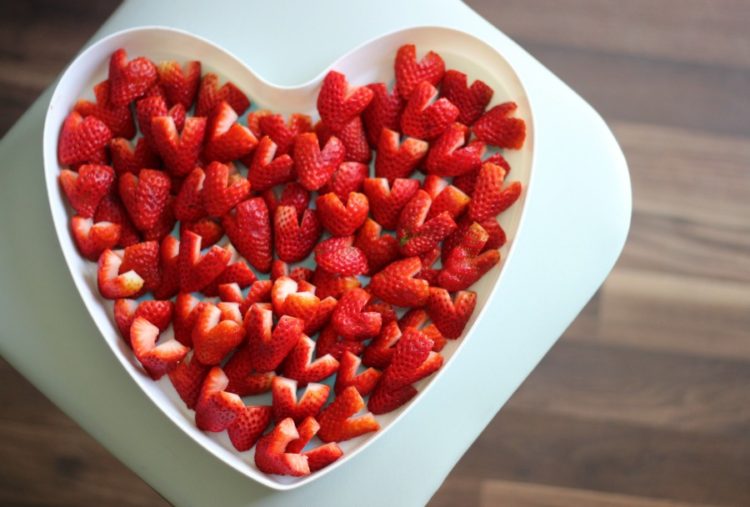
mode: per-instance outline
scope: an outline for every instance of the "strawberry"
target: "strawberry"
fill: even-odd
[[[193,329],[198,318],[204,308],[211,303],[201,301],[188,293],[182,292],[177,295],[175,303],[174,319],[173,323],[175,338],[181,343],[189,347],[193,347]]]
[[[66,118],[62,126],[58,143],[58,158],[61,165],[72,165],[84,163],[103,164],[107,162],[107,145],[113,136],[111,131],[104,122],[94,116],[88,116],[84,119],[78,112],[73,111]]]
[[[162,62],[158,65],[157,70],[159,79],[159,83],[169,103],[174,104],[179,103],[186,109],[190,109],[194,101],[197,94],[201,76],[201,63],[198,61],[188,61],[182,66],[176,61],[172,60]]]
[[[260,437],[271,422],[271,406],[245,406],[243,410],[239,411],[237,416],[227,429],[228,435],[234,447],[241,452],[250,450]]]
[[[361,358],[346,350],[342,355],[334,389],[336,394],[340,394],[345,389],[350,386],[355,387],[361,396],[366,396],[372,392],[380,378],[381,372],[373,368],[369,368],[357,375],[357,371],[361,363]]]
[[[492,108],[481,116],[472,126],[472,131],[479,140],[500,148],[515,149],[520,149],[523,145],[526,135],[526,125],[523,119],[509,116],[518,108],[516,102],[505,102]]]
[[[483,245],[477,253],[492,249],[498,249],[504,245],[506,240],[505,232],[495,218],[490,218],[481,222],[475,222],[466,215],[459,223],[457,228],[444,242],[441,254],[444,262],[448,255],[456,246],[465,245],[469,242],[480,240]],[[470,235],[473,237],[466,237]]]
[[[475,282],[501,260],[499,250],[488,250],[481,253],[485,246],[490,235],[477,223],[473,223],[464,234],[459,243],[445,257],[442,269],[437,279],[438,285],[450,291],[464,290]]]
[[[168,205],[171,182],[168,176],[162,171],[143,168],[137,176],[131,173],[124,173],[119,180],[119,194],[135,226],[143,232],[156,226]]]
[[[83,257],[92,261],[96,261],[104,250],[114,248],[120,241],[121,225],[105,221],[94,223],[94,219],[77,216],[71,217],[71,232],[76,246]]]
[[[402,210],[419,189],[419,181],[414,179],[396,178],[390,186],[387,178],[367,178],[363,184],[363,189],[368,199],[373,218],[386,229],[395,229]]]
[[[316,133],[306,133],[298,136],[294,148],[294,159],[299,183],[308,190],[313,191],[319,189],[329,181],[335,171],[344,160],[345,154],[345,148],[343,144],[337,137],[331,136],[321,151]]]
[[[195,353],[195,358],[202,363],[208,365],[218,365],[227,355],[233,349],[240,344],[245,335],[244,327],[239,323],[229,319],[223,319],[221,310],[215,305],[207,304],[199,314],[192,332],[192,337]],[[223,305],[229,305],[233,304],[239,306],[237,303],[219,303]]]
[[[143,317],[158,328],[160,332],[164,332],[169,326],[172,320],[174,304],[170,301],[166,300],[147,300],[140,303],[132,299],[117,299],[114,305],[114,316],[117,327],[123,337],[129,342],[130,330],[133,320],[137,317]]]
[[[400,135],[397,131],[387,128],[383,128],[378,142],[375,163],[375,173],[377,177],[387,178],[391,183],[398,178],[408,178],[427,154],[429,146],[427,142],[409,136],[400,144]]]
[[[382,369],[386,367],[391,361],[395,348],[395,346],[402,337],[402,333],[401,329],[395,320],[383,325],[379,334],[364,350],[364,354],[362,354],[363,364],[367,366]]]
[[[291,453],[300,453],[304,448],[318,432],[320,426],[316,419],[311,416],[307,416],[301,422],[297,424],[297,429],[299,437],[288,444],[286,450]]]
[[[312,382],[318,382],[331,376],[338,370],[339,362],[328,354],[322,356],[313,361],[312,359],[315,348],[315,342],[303,334],[294,349],[290,352],[283,365],[283,375],[287,378],[296,380],[302,385]]]
[[[353,246],[354,236],[343,236],[330,238],[321,242],[315,248],[315,259],[318,266],[322,269],[339,276],[353,276],[366,273],[368,270],[367,259],[364,253],[357,247]]]
[[[398,242],[396,238],[390,235],[382,234],[382,228],[378,223],[373,220],[368,218],[358,232],[354,245],[362,251],[367,259],[368,273],[375,273],[398,258],[399,254]]]
[[[228,265],[232,255],[229,250],[215,245],[205,254],[201,255],[202,237],[192,232],[185,230],[185,234],[181,237],[179,255],[180,279],[180,287],[183,292],[192,292],[200,290],[218,277]]]
[[[334,274],[319,268],[313,273],[312,282],[316,287],[316,295],[321,298],[331,297],[338,298],[348,290],[358,287],[361,285],[358,279],[353,276],[343,276]]]
[[[421,254],[420,255],[420,260],[422,264],[422,270],[414,277],[424,279],[431,285],[435,284],[439,271],[439,270],[432,267],[441,256],[441,248],[436,247]]]
[[[126,50],[120,48],[112,54],[109,64],[109,72],[110,92],[109,97],[110,103],[116,106],[125,106],[134,100],[142,96],[157,81],[158,77],[156,66],[151,61],[144,57],[138,57],[128,62]]]
[[[336,331],[333,325],[329,324],[321,330],[316,343],[316,352],[319,358],[325,355],[330,355],[340,362],[344,353],[348,351],[356,355],[360,355],[365,348],[362,342],[343,339]]]
[[[445,72],[445,64],[443,60],[437,53],[430,51],[419,61],[417,61],[416,54],[416,47],[412,44],[405,44],[398,49],[395,60],[394,67],[396,78],[396,88],[403,99],[408,100],[417,86],[422,82],[427,82],[434,86],[438,86],[442,79]]]
[[[428,82],[422,81],[414,90],[405,108],[401,118],[401,127],[403,134],[425,140],[430,140],[439,136],[448,129],[451,124],[456,121],[460,110],[446,98],[440,98],[432,102],[437,97],[438,91]]]
[[[367,218],[369,210],[369,205],[367,197],[363,194],[356,192],[351,192],[346,200],[346,205],[333,191],[320,196],[316,199],[316,205],[320,220],[324,228],[330,232],[333,236],[350,236],[362,225]]]
[[[507,239],[505,231],[499,223],[496,218],[490,218],[479,222],[488,234],[488,239],[483,250],[498,249],[505,245]]]
[[[272,402],[274,419],[277,422],[287,418],[291,418],[295,421],[301,421],[308,417],[316,417],[327,400],[329,395],[330,389],[328,385],[313,383],[308,384],[304,393],[298,401],[297,396],[297,381],[292,379],[276,376],[273,381],[272,388],[273,404]]]
[[[305,452],[302,455],[308,459],[308,465],[311,473],[326,467],[340,458],[343,454],[342,450],[335,442],[331,442]]]
[[[369,163],[372,155],[367,139],[361,117],[356,116],[346,124],[338,131],[334,133],[327,124],[321,121],[316,124],[314,129],[319,139],[320,143],[325,144],[329,138],[335,134],[338,139],[342,142],[345,148],[345,160],[363,163]]]
[[[458,338],[461,334],[476,305],[476,293],[472,291],[458,291],[453,300],[446,289],[435,287],[430,287],[430,295],[427,305],[427,312],[437,328],[446,338],[454,339]]]
[[[502,167],[491,163],[485,163],[481,167],[472,196],[472,200],[468,209],[468,215],[472,220],[479,221],[494,217],[508,208],[517,200],[521,193],[522,189],[521,183],[517,181],[512,182],[506,186],[502,186],[506,171]]]
[[[366,87],[353,87],[349,85],[344,74],[331,70],[324,78],[317,100],[317,108],[323,122],[334,132],[338,132],[365,109],[372,99],[373,91]]]
[[[244,302],[244,297],[241,289],[238,283],[234,282],[232,283],[228,283],[218,284],[217,291],[219,299],[224,302],[235,302],[241,304]],[[241,309],[239,313],[243,313]]]
[[[122,263],[122,255],[121,251],[114,251],[106,248],[102,253],[98,260],[97,281],[100,294],[107,299],[113,299],[126,298],[137,294],[142,288],[144,284],[144,280],[136,272],[132,270],[119,275],[119,269]]]
[[[139,128],[145,141],[154,152],[157,147],[153,137],[152,124],[153,119],[162,116],[168,116],[172,118],[178,131],[182,130],[184,127],[186,113],[184,107],[180,105],[176,105],[168,109],[165,98],[159,95],[155,95],[139,100],[136,104],[136,116]]]
[[[206,162],[217,161],[225,163],[245,157],[253,151],[258,143],[257,139],[248,128],[237,123],[238,115],[226,101],[222,101],[215,106],[207,124],[203,158]]]
[[[206,117],[211,114],[216,106],[222,101],[226,101],[238,115],[242,115],[250,106],[250,102],[245,94],[240,90],[231,82],[226,82],[220,89],[218,86],[219,80],[217,75],[213,73],[206,73],[202,79],[199,88],[195,112],[195,116],[200,117]]]
[[[224,370],[229,380],[227,391],[242,396],[261,394],[270,390],[274,379],[276,375],[273,371],[260,373],[253,371],[252,364],[251,351],[248,345],[244,345],[236,350],[224,367]]]
[[[372,300],[364,307],[363,311],[368,312],[374,312],[380,314],[383,326],[392,321],[397,321],[397,315],[393,305],[380,301]]]
[[[228,378],[220,367],[213,367],[209,371],[203,383],[195,408],[195,422],[197,427],[203,431],[218,432],[226,430],[243,410],[245,406],[240,397],[235,394],[226,392]]]
[[[149,240],[162,241],[174,228],[176,221],[174,217],[174,198],[170,195],[169,195],[163,211],[158,217],[156,224],[152,227],[143,231],[142,232],[144,240]]]
[[[459,108],[459,112],[458,121],[466,125],[471,125],[483,114],[494,93],[493,89],[481,80],[475,80],[469,88],[466,74],[456,70],[447,70],[444,75],[441,88],[441,95],[449,100]]]
[[[236,284],[241,296],[241,289],[248,287],[256,281],[257,277],[244,260],[238,259],[228,265],[216,279],[202,289],[203,294],[209,297],[219,296],[220,292],[219,289],[221,285]],[[241,298],[236,302],[241,303],[243,298]],[[226,248],[233,250],[231,246]],[[232,257],[237,257],[235,253]]]
[[[429,296],[429,284],[424,280],[413,278],[422,268],[422,263],[418,257],[410,257],[393,262],[372,277],[369,287],[371,293],[386,302],[394,305],[407,307],[422,306],[426,303]]]
[[[83,218],[92,218],[100,202],[110,191],[113,185],[115,177],[113,169],[109,166],[103,165],[82,165],[77,172],[65,169],[60,172],[59,179],[62,188],[72,208]]]
[[[347,199],[351,192],[361,192],[362,186],[365,179],[369,174],[369,167],[365,164],[358,162],[350,162],[343,162],[334,172],[328,184],[323,187],[320,191],[322,193],[334,192],[342,201]]]
[[[305,322],[316,315],[320,304],[320,300],[313,292],[304,288],[294,280],[286,276],[282,276],[275,279],[271,293],[272,304],[274,311],[277,315],[289,315],[297,318]]]
[[[364,340],[378,335],[380,331],[382,323],[382,318],[380,313],[362,311],[369,301],[371,296],[366,290],[359,288],[355,288],[345,293],[341,298],[331,318],[332,325],[337,334],[347,340]]]
[[[397,235],[401,252],[408,256],[422,254],[436,248],[441,241],[455,230],[456,225],[449,212],[444,211],[432,218],[426,219],[432,205],[432,200],[425,190],[418,190],[401,212],[397,229]]]
[[[278,146],[269,136],[263,136],[260,140],[254,153],[250,164],[249,165],[248,178],[253,189],[261,192],[279,184],[285,183],[294,179],[294,162],[288,154],[278,154]]]
[[[267,204],[270,211],[274,213],[279,206],[294,206],[298,217],[301,217],[309,205],[311,193],[295,181],[284,185],[281,195],[277,198],[275,191],[271,189],[263,193],[263,197]]]
[[[272,111],[263,109],[259,110],[251,111],[248,114],[246,119],[248,128],[252,131],[256,138],[260,138],[264,135],[260,125],[261,118],[272,115]],[[282,120],[283,123],[283,117]]]
[[[151,124],[151,131],[155,147],[165,164],[171,175],[178,177],[183,177],[190,173],[197,164],[206,130],[206,119],[201,117],[188,117],[180,133],[173,118],[169,116],[159,116],[153,118]]]
[[[287,418],[277,424],[272,431],[257,441],[254,462],[260,471],[270,474],[297,476],[303,476],[311,474],[307,457],[297,453],[286,453],[287,444],[300,437],[291,418]]]
[[[137,175],[142,168],[158,168],[161,164],[159,158],[151,149],[143,136],[136,141],[135,149],[132,148],[130,141],[121,137],[111,139],[109,146],[112,162],[115,173],[119,176],[125,173],[132,173]]]
[[[384,414],[392,411],[402,406],[412,399],[418,392],[413,386],[409,385],[392,391],[388,391],[381,389],[376,389],[369,398],[367,406],[370,411],[374,414]]]
[[[133,270],[144,280],[143,286],[143,290],[147,292],[158,288],[161,282],[160,263],[160,244],[156,241],[147,241],[129,246],[125,248],[122,263],[119,269],[120,274]]]
[[[254,197],[238,204],[233,212],[226,213],[222,220],[223,225],[231,242],[241,255],[247,259],[253,267],[262,272],[269,272],[273,253],[270,217],[266,202],[261,197]]]
[[[202,386],[210,368],[204,365],[191,356],[190,358],[182,361],[171,371],[168,374],[170,381],[180,397],[189,409],[193,409],[197,402]]]
[[[205,170],[206,177],[201,195],[206,210],[209,216],[221,217],[246,198],[250,190],[250,183],[236,169],[233,164],[227,165],[220,162],[211,162]]]
[[[195,221],[182,221],[180,224],[180,235],[184,234],[185,231],[190,231],[202,237],[202,246],[207,247],[215,244],[224,236],[224,230],[221,224],[215,219],[207,217],[203,217]]]
[[[265,372],[275,370],[281,363],[287,355],[297,344],[302,334],[304,323],[299,319],[286,315],[281,317],[272,332],[273,314],[271,308],[265,308],[259,303],[255,303],[248,311],[245,316],[244,323],[247,333],[251,354],[254,369],[259,372]]]
[[[433,372],[432,368],[436,362],[433,358],[442,356],[432,351],[433,343],[428,337],[415,328],[410,327],[405,329],[395,348],[391,361],[385,369],[376,390],[393,391],[409,385],[426,376],[423,365],[427,364]]]
[[[313,335],[319,331],[324,326],[328,323],[332,314],[338,303],[336,299],[330,296],[329,296],[320,301],[316,313],[305,321],[305,325],[304,332],[309,335]]]
[[[426,169],[428,173],[444,176],[456,176],[478,170],[482,163],[481,159],[485,150],[485,144],[479,140],[466,144],[469,129],[461,123],[454,123],[431,145],[426,161]]]
[[[366,404],[354,386],[349,386],[336,396],[333,402],[321,412],[318,419],[320,426],[318,437],[325,442],[348,440],[379,429],[379,424],[370,412],[354,417]]]
[[[362,114],[368,142],[373,148],[377,146],[383,129],[398,130],[400,126],[400,118],[405,102],[401,97],[396,88],[390,93],[384,83],[374,83],[366,86],[373,91],[373,97],[368,107],[364,110]]]
[[[309,209],[304,212],[301,220],[298,219],[296,209],[292,206],[281,205],[277,208],[274,217],[274,242],[278,257],[285,262],[298,262],[307,257],[312,250],[322,233],[316,210]]]
[[[301,134],[311,132],[313,129],[312,121],[309,116],[301,114],[292,114],[286,123],[282,115],[269,113],[259,115],[258,121],[258,125],[263,135],[270,137],[273,142],[278,146],[277,153],[280,155],[290,153],[295,143],[297,137]],[[250,117],[248,117],[248,124],[250,127]]]
[[[244,315],[253,304],[258,303],[265,303],[270,302],[273,282],[270,280],[256,280],[250,287],[245,298],[240,307],[240,311]]]
[[[158,345],[155,344],[159,336],[159,328],[140,315],[134,319],[130,329],[130,340],[134,354],[151,378],[157,380],[175,368],[179,362],[183,360],[189,349],[173,339],[169,340]]]
[[[117,245],[123,247],[140,242],[141,240],[138,233],[128,215],[127,211],[121,202],[116,193],[113,192],[104,196],[97,207],[94,216],[94,223],[105,222],[109,222],[120,225],[120,235]]]
[[[444,185],[434,197],[427,216],[428,220],[440,214],[446,210],[452,218],[457,219],[463,214],[469,204],[471,199],[466,194],[456,187],[448,184],[443,180],[440,185]],[[425,188],[427,185],[427,178],[433,178],[442,179],[433,175],[429,175],[425,180]]]
[[[105,80],[94,86],[94,91],[96,103],[85,100],[78,100],[74,106],[74,110],[84,117],[93,116],[97,118],[107,125],[114,137],[123,137],[131,140],[135,134],[135,126],[130,108],[126,105],[119,106],[110,102],[110,85],[109,81]]]
[[[428,324],[429,316],[427,312],[424,308],[412,308],[401,317],[398,321],[398,326],[402,331],[410,327],[416,328],[433,341],[433,351],[438,352],[442,350],[447,343],[447,339],[438,329],[433,322]]]
[[[165,299],[170,298],[179,292],[179,242],[174,236],[166,235],[162,241],[160,247],[160,260],[161,282],[160,286],[153,291],[155,299]]]

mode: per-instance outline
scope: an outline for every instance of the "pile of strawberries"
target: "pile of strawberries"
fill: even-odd
[[[466,74],[446,69],[442,58],[432,51],[418,61],[414,45],[403,45],[396,54],[394,90],[381,83],[351,87],[343,74],[331,70],[323,81],[317,101],[320,122],[298,113],[286,119],[265,109],[248,112],[251,103],[240,89],[210,73],[201,74],[201,62],[164,62],[157,66],[144,56],[130,60],[122,48],[111,56],[108,79],[95,86],[95,102],[80,99],[64,122],[59,139],[60,182],[72,208],[71,231],[81,255],[98,263],[98,287],[102,297],[114,300],[114,322],[145,371],[156,380],[167,374],[180,397],[195,413],[196,426],[208,432],[226,432],[239,452],[255,448],[255,464],[266,473],[302,476],[329,465],[343,454],[337,443],[380,429],[374,414],[390,412],[417,395],[414,383],[441,368],[446,340],[459,338],[476,305],[476,294],[467,289],[497,263],[506,237],[496,217],[516,201],[522,190],[520,182],[504,182],[510,167],[498,150],[486,157],[487,146],[518,150],[525,140],[525,122],[513,116],[516,104],[507,102],[486,110],[494,91],[479,79],[468,87]],[[241,397],[272,391],[272,406],[246,405]],[[314,435],[325,444],[306,451]],[[297,265],[312,255],[316,268]],[[418,170],[426,174],[422,181],[413,177]]]

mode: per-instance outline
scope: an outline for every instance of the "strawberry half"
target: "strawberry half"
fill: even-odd
[[[319,267],[335,275],[344,276],[352,276],[366,273],[368,270],[367,258],[361,250],[353,245],[354,240],[354,236],[343,236],[330,238],[319,243],[315,248],[315,260]]]
[[[354,245],[362,251],[367,259],[368,273],[376,273],[399,257],[399,248],[397,239],[393,236],[382,233],[382,226],[373,220],[368,218],[359,230]]]
[[[349,351],[345,351],[342,355],[334,389],[336,394],[340,393],[345,389],[352,386],[363,396],[370,394],[378,382],[381,376],[381,372],[376,369],[371,367],[358,374],[357,371],[361,363],[361,359],[357,356]]]
[[[130,297],[138,293],[142,288],[144,284],[144,279],[133,270],[120,274],[119,270],[122,263],[122,254],[106,248],[102,253],[98,260],[97,281],[100,294],[107,299],[117,299]]]
[[[114,104],[110,101],[110,84],[107,79],[94,86],[94,91],[96,102],[91,102],[83,99],[76,102],[73,110],[85,117],[90,116],[94,116],[106,124],[114,137],[123,137],[131,140],[135,134],[135,126],[130,108],[126,105],[119,106]]]
[[[156,241],[147,241],[129,246],[124,249],[123,260],[119,270],[120,274],[133,270],[144,280],[143,289],[145,292],[151,291],[159,287],[161,282],[160,261],[160,244]]]
[[[131,173],[123,174],[119,180],[119,194],[135,226],[142,231],[146,231],[155,227],[163,216],[167,207],[170,195],[171,180],[163,171],[148,169],[142,169],[137,176]]]
[[[224,371],[229,380],[227,391],[242,396],[246,396],[260,394],[270,390],[274,379],[276,375],[273,371],[260,373],[253,371],[251,353],[250,347],[246,345],[238,348],[224,366]]]
[[[199,88],[195,112],[195,116],[200,117],[206,117],[210,115],[218,104],[222,101],[226,101],[238,115],[242,115],[250,106],[250,102],[246,95],[231,82],[227,82],[219,88],[219,79],[217,75],[213,73],[206,73],[202,79]]]
[[[121,137],[111,139],[109,146],[112,162],[115,173],[119,176],[125,173],[132,173],[137,175],[142,168],[156,168],[160,167],[161,163],[156,153],[152,151],[144,137],[138,138],[135,148],[132,147],[130,141]]]
[[[325,442],[337,441],[338,442],[351,439],[373,431],[377,431],[381,427],[370,412],[354,417],[357,413],[365,407],[365,403],[355,386],[349,386],[336,396],[333,402],[321,412],[318,418],[320,426],[318,437]]]
[[[121,231],[121,225],[105,221],[94,223],[94,219],[78,216],[71,217],[71,232],[76,246],[83,257],[92,261],[96,261],[104,250],[114,248],[119,242]]]
[[[320,304],[320,300],[314,293],[314,289],[308,290],[304,287],[300,286],[298,282],[287,276],[280,276],[274,280],[273,287],[271,291],[271,298],[274,311],[277,315],[289,315],[300,319],[306,322],[316,316]]]
[[[287,453],[286,448],[289,443],[299,438],[299,434],[291,417],[282,421],[269,433],[258,440],[255,453],[255,463],[260,471],[271,474],[298,476],[303,476],[311,474],[307,457],[297,453]]]
[[[291,181],[294,177],[294,162],[288,154],[280,154],[278,150],[278,145],[268,136],[263,136],[258,144],[251,161],[249,165],[248,178],[253,189],[260,192],[267,190],[276,185]]]
[[[444,259],[443,266],[437,278],[438,285],[450,291],[464,290],[475,282],[500,261],[500,253],[496,250],[483,251],[489,236],[479,223],[472,223],[461,239],[459,244],[453,248]]]
[[[262,272],[268,272],[271,264],[273,252],[270,217],[268,208],[264,200],[259,197],[254,197],[238,204],[232,212],[225,214],[222,220],[223,225],[231,242],[241,255],[247,259],[253,267]]]
[[[192,292],[200,290],[213,281],[224,271],[231,259],[232,253],[227,249],[214,245],[202,256],[201,249],[202,240],[201,236],[186,230],[180,241],[179,259],[180,273],[180,287],[183,292]]]
[[[189,409],[193,409],[197,403],[202,386],[210,368],[201,363],[193,357],[189,357],[182,361],[171,371],[168,374],[170,381],[180,397]]]
[[[484,142],[476,141],[466,144],[469,132],[467,127],[460,123],[454,123],[431,145],[426,161],[426,168],[428,173],[444,176],[456,176],[478,170],[482,163],[482,159],[485,149]]]
[[[317,135],[313,133],[306,133],[298,136],[294,148],[294,159],[299,183],[308,190],[313,191],[322,187],[330,180],[334,172],[344,160],[346,151],[342,142],[335,136],[330,137],[321,151]]]
[[[442,240],[451,234],[457,227],[449,212],[444,211],[432,218],[427,218],[433,201],[425,190],[418,190],[401,212],[397,229],[397,235],[401,252],[407,256],[423,254],[436,248]]]
[[[171,175],[178,177],[184,177],[196,167],[206,131],[206,118],[200,117],[191,117],[186,119],[184,126],[180,132],[172,116],[159,116],[153,118],[151,124],[151,131],[155,147],[165,164]]]
[[[173,297],[179,290],[179,240],[172,236],[166,235],[162,241],[160,247],[160,260],[161,282],[160,286],[154,290],[154,297],[158,299],[165,299]]]
[[[427,305],[427,312],[437,328],[446,338],[455,339],[459,337],[463,331],[467,322],[474,310],[476,303],[476,293],[472,291],[459,291],[452,300],[446,289],[435,287],[430,287],[430,295]]]
[[[419,61],[417,61],[416,54],[416,46],[412,44],[405,44],[398,49],[395,60],[394,67],[396,78],[396,88],[403,99],[409,99],[413,91],[419,83],[426,81],[435,86],[437,86],[441,81],[445,72],[445,65],[443,60],[437,53],[430,51]]]
[[[177,131],[183,130],[185,124],[186,114],[185,108],[179,104],[168,109],[166,99],[160,95],[154,95],[148,96],[136,102],[136,116],[139,128],[143,137],[150,148],[155,151],[157,147],[152,132],[152,120],[157,117],[168,116],[174,120]]]
[[[447,130],[452,123],[456,121],[459,113],[458,108],[445,98],[440,98],[432,102],[438,95],[437,89],[426,81],[422,81],[414,90],[409,99],[401,118],[401,129],[404,134],[410,136],[425,140],[434,139]]]
[[[78,112],[73,111],[66,118],[62,126],[58,142],[58,159],[61,165],[72,165],[84,163],[103,164],[107,162],[107,145],[113,136],[111,131],[107,125],[95,116],[88,116],[84,119]]]
[[[371,212],[375,221],[387,229],[395,229],[400,215],[404,207],[412,198],[419,189],[419,181],[414,179],[397,178],[390,184],[386,178],[369,178],[364,181],[363,189],[368,199]]]
[[[509,116],[518,108],[516,102],[506,102],[493,107],[478,119],[471,128],[473,132],[479,140],[501,148],[514,149],[520,149],[523,145],[526,135],[526,125],[523,119]]]
[[[178,294],[175,303],[174,319],[173,323],[175,338],[186,346],[192,347],[193,343],[192,339],[193,329],[197,320],[203,309],[211,303],[201,301],[190,294],[182,292]]]
[[[120,48],[113,53],[110,59],[109,68],[110,94],[110,102],[116,106],[124,106],[143,95],[157,81],[158,77],[156,66],[147,58],[141,56],[128,62],[126,50]]]
[[[342,201],[346,200],[351,192],[361,192],[362,187],[364,180],[369,176],[369,166],[363,163],[349,161],[341,164],[334,172],[328,184],[323,187],[320,191],[321,194],[332,192],[339,197]]]
[[[265,372],[275,370],[282,362],[288,354],[297,344],[302,335],[304,324],[302,320],[290,316],[282,315],[272,332],[273,318],[273,311],[269,308],[265,308],[259,303],[255,303],[247,312],[244,319],[244,324],[247,334],[254,369],[259,372]]]
[[[395,346],[402,337],[402,332],[397,321],[392,321],[383,325],[379,335],[374,339],[370,343],[364,350],[362,357],[362,361],[364,365],[380,369],[384,369],[391,361],[395,350]]]
[[[427,216],[428,220],[440,214],[446,210],[452,218],[457,219],[462,215],[467,208],[471,200],[469,196],[456,187],[439,177],[434,175],[428,175],[425,179],[423,189],[429,193],[433,200]],[[439,180],[433,194],[428,186],[433,180]]]
[[[422,264],[419,257],[409,257],[392,263],[372,277],[369,287],[371,293],[386,302],[397,306],[412,307],[418,307],[426,304],[429,294],[429,282],[413,277],[422,270]]]
[[[220,367],[213,367],[208,373],[203,383],[195,408],[195,418],[196,426],[203,431],[218,432],[226,430],[243,410],[245,406],[240,397],[225,390],[228,384],[228,378]]]
[[[329,354],[322,355],[313,361],[313,356],[315,349],[315,342],[303,334],[296,346],[291,351],[284,362],[283,371],[284,377],[296,380],[302,385],[312,382],[319,382],[331,376],[338,370],[339,362]]]
[[[390,93],[384,83],[374,83],[366,86],[373,91],[373,97],[367,108],[363,111],[362,116],[368,141],[373,148],[377,146],[383,129],[398,130],[400,127],[400,118],[405,102],[401,97],[396,88]]]
[[[59,180],[62,188],[71,206],[77,214],[85,218],[92,218],[100,202],[110,191],[114,184],[115,176],[113,169],[109,166],[103,165],[87,165],[80,166],[78,173],[64,168],[60,173]]]
[[[150,376],[155,380],[160,378],[175,368],[180,361],[187,355],[189,349],[174,339],[155,345],[159,335],[159,328],[142,317],[136,317],[130,328],[130,341],[136,357]]]
[[[292,114],[286,122],[282,115],[256,111],[258,128],[262,135],[267,136],[278,146],[277,153],[281,155],[289,153],[292,149],[298,135],[313,131],[312,119],[309,116],[301,114]],[[248,126],[253,129],[252,123],[254,118],[248,117]]]
[[[365,347],[361,341],[346,340],[337,333],[333,325],[329,324],[321,330],[316,343],[316,353],[320,356],[329,354],[337,360],[341,361],[343,354],[348,351],[356,355],[361,354]]]
[[[354,87],[350,86],[344,74],[331,70],[325,77],[318,95],[317,102],[318,111],[323,122],[334,132],[338,132],[354,118],[360,114],[369,104],[373,96],[373,91],[366,87]]]
[[[427,142],[409,136],[400,144],[400,135],[397,131],[387,128],[383,128],[378,142],[375,163],[375,173],[377,177],[386,178],[391,183],[398,178],[408,178],[427,154],[429,146]]]
[[[210,216],[221,217],[246,198],[250,191],[250,182],[240,174],[233,164],[226,165],[220,162],[211,162],[205,170],[206,176],[201,194],[206,211]]]
[[[505,170],[496,164],[486,163],[481,166],[472,197],[472,201],[469,205],[468,212],[469,218],[476,221],[482,221],[494,217],[508,208],[517,201],[522,191],[522,184],[516,180],[504,187]]]
[[[380,331],[382,323],[382,318],[379,313],[363,311],[365,307],[371,299],[371,295],[365,290],[360,288],[356,288],[345,293],[339,301],[337,306],[333,313],[331,320],[334,330],[345,339],[350,340],[365,340],[372,337],[377,336]]]
[[[245,406],[243,410],[239,411],[234,420],[227,429],[228,435],[235,449],[241,452],[250,450],[260,437],[271,422],[271,406]]]
[[[242,342],[245,335],[244,327],[234,320],[223,318],[221,308],[208,303],[199,314],[192,332],[192,339],[195,351],[195,358],[202,363],[208,365],[218,365],[227,355],[231,351]],[[220,305],[237,305],[237,314],[239,314],[238,303],[220,303]]]
[[[214,109],[207,123],[205,145],[203,151],[203,158],[205,162],[216,161],[225,163],[245,157],[253,151],[258,143],[257,139],[248,128],[237,123],[238,115],[226,101],[221,101]]]
[[[129,343],[130,329],[132,323],[136,317],[143,317],[158,328],[160,332],[164,332],[169,326],[172,320],[174,304],[170,301],[150,300],[143,301],[140,303],[132,299],[117,299],[114,305],[114,316],[116,324],[120,333]]]
[[[449,100],[459,108],[459,112],[458,121],[466,125],[471,125],[483,114],[494,93],[493,89],[481,80],[475,80],[469,88],[466,74],[455,70],[447,70],[443,77],[441,89],[441,95]]]
[[[328,125],[321,121],[316,124],[314,129],[319,139],[320,143],[325,144],[330,137],[334,135],[342,142],[345,148],[345,160],[363,163],[369,163],[372,156],[371,150],[365,132],[361,117],[356,116],[342,127],[339,131],[335,132],[330,129]]]
[[[296,422],[301,421],[308,417],[316,417],[327,400],[330,392],[330,386],[316,383],[309,383],[302,397],[298,401],[297,394],[298,382],[295,380],[278,376],[274,378],[272,388],[274,420],[278,422],[286,418],[291,418]]]
[[[201,63],[198,61],[189,61],[181,66],[179,62],[173,60],[160,63],[157,68],[159,80],[159,84],[170,104],[180,103],[185,109],[190,109],[195,100],[200,82],[201,72]]]
[[[299,221],[295,207],[283,205],[277,208],[274,217],[274,243],[278,257],[283,261],[291,263],[300,261],[307,257],[312,250],[321,234],[322,230],[315,210],[309,209],[304,212]]]
[[[141,241],[140,237],[128,215],[127,211],[121,202],[117,194],[113,192],[105,196],[100,202],[94,214],[94,223],[105,222],[109,222],[120,225],[121,229],[120,236],[117,246],[126,247]]]

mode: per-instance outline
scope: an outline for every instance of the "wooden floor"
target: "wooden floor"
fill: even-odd
[[[602,289],[456,467],[429,505],[448,506],[633,506],[652,507],[692,505],[750,506],[750,29],[750,1],[736,0],[474,0],[468,3],[520,43],[594,105],[612,127],[628,158],[635,193],[631,236],[620,261]],[[0,505],[164,505],[164,501],[68,419],[4,362],[0,363]],[[4,133],[116,6],[117,1],[0,2],[0,134]],[[560,170],[575,171],[560,160]]]

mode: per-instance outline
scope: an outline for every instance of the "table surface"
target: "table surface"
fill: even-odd
[[[748,164],[750,44],[741,29],[749,21],[746,3],[723,3],[724,9],[711,9],[708,2],[690,2],[690,10],[665,1],[666,8],[655,10],[650,2],[631,2],[626,9],[613,2],[566,2],[562,12],[556,2],[504,2],[502,9],[478,3],[478,10],[532,52],[594,104],[612,125],[630,161],[635,191],[635,217],[630,243],[612,276],[586,310],[459,463],[433,501],[434,505],[493,505],[503,500],[513,505],[595,505],[658,504],[648,498],[740,506],[750,501],[750,446],[748,440],[749,315]],[[0,419],[0,500],[4,503],[158,504],[158,498],[7,368],[3,367],[0,395],[6,409]],[[6,128],[60,69],[107,14],[101,3],[98,12],[45,5],[26,13],[27,24],[22,10],[3,17],[4,51],[2,118]],[[51,47],[42,40],[56,34],[61,43]],[[622,28],[637,19],[637,31]]]

